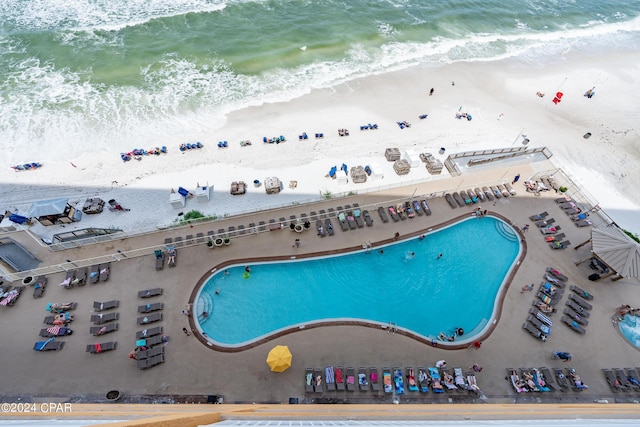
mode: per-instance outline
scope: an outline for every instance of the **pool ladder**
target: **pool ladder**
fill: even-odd
[[[397,331],[397,324],[394,322],[389,322],[386,327],[387,333],[390,333],[395,334]]]

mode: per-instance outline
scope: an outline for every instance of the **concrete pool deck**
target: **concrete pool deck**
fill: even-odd
[[[225,403],[287,403],[292,396],[304,402],[392,403],[392,396],[369,392],[308,394],[304,393],[304,369],[329,365],[391,367],[433,366],[437,360],[446,359],[449,367],[461,366],[465,371],[476,362],[484,368],[477,378],[485,397],[476,400],[466,394],[425,395],[409,394],[400,397],[400,403],[461,402],[479,401],[493,403],[526,402],[591,402],[598,399],[627,402],[635,400],[637,392],[612,394],[600,369],[637,366],[639,352],[621,337],[610,318],[620,304],[638,305],[636,284],[628,280],[591,282],[586,277],[593,271],[585,264],[576,267],[575,262],[589,256],[589,245],[576,250],[572,248],[590,238],[590,227],[577,228],[552,200],[559,196],[550,191],[536,197],[517,185],[517,196],[486,203],[481,207],[509,219],[514,225],[532,224],[526,236],[528,251],[505,295],[499,320],[478,351],[468,348],[453,350],[434,348],[399,334],[351,325],[311,329],[290,334],[239,353],[215,352],[181,330],[191,324],[182,313],[198,281],[215,265],[234,260],[251,260],[257,257],[335,251],[361,247],[363,242],[387,241],[397,232],[404,236],[417,234],[474,208],[451,209],[441,196],[428,201],[434,215],[384,224],[371,208],[374,226],[343,232],[336,228],[335,236],[321,239],[312,231],[298,234],[283,230],[235,237],[231,245],[210,250],[204,244],[179,249],[177,267],[156,271],[152,250],[147,257],[113,257],[110,281],[67,290],[55,285],[64,279],[64,273],[52,274],[43,299],[33,299],[29,288],[14,307],[3,307],[0,362],[3,367],[2,400],[100,402],[109,390],[120,390],[129,402],[152,400],[168,402],[163,396],[223,395]],[[214,223],[167,230],[138,237],[52,253],[21,235],[15,237],[48,265],[135,250],[163,244],[164,238],[179,236],[284,217],[355,203],[364,206],[390,205],[388,201],[444,191],[500,183],[518,173],[527,177],[542,165],[518,165],[455,178],[372,193],[242,217],[231,217]],[[539,283],[550,264],[569,276],[570,282],[594,294],[593,308],[585,337],[560,324],[560,313],[553,315],[554,330],[545,344],[533,338],[521,328],[535,294],[520,292],[522,285]],[[517,395],[505,377],[507,367],[575,367],[590,388],[583,392],[528,393]],[[148,302],[164,302],[163,321],[149,326],[161,325],[170,339],[165,349],[166,362],[145,372],[126,356],[135,346],[135,332],[144,328],[136,324],[137,307]],[[64,338],[65,348],[57,352],[33,352],[48,302],[77,301],[76,320],[70,325],[75,334]],[[93,301],[119,300],[119,330],[97,339],[89,334]],[[547,210],[559,223],[573,246],[565,250],[551,250],[528,216]],[[265,362],[268,351],[276,344],[287,344],[293,353],[293,366],[281,374],[271,373]],[[95,355],[84,352],[87,344],[114,340],[118,342],[117,350]],[[573,352],[573,362],[565,364],[550,359],[551,352],[559,350]],[[138,291],[162,286],[164,295],[147,300],[137,298]],[[302,238],[301,248],[291,248],[295,237]],[[323,302],[341,303],[338,294]],[[421,305],[428,311],[428,302],[406,302]],[[563,309],[569,290],[557,307]],[[465,310],[451,301],[452,310]],[[251,301],[245,301],[246,309],[251,310]]]

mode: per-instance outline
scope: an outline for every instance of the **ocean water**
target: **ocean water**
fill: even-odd
[[[40,156],[60,160],[79,155],[86,150],[114,152],[152,144],[158,139],[198,131],[211,131],[222,125],[228,112],[266,102],[291,100],[316,88],[329,87],[358,77],[392,71],[418,64],[437,66],[458,61],[488,61],[517,56],[536,62],[580,50],[609,49],[613,46],[635,49],[640,48],[640,3],[636,0],[503,0],[451,1],[399,0],[377,1],[353,0],[90,0],[3,0],[0,4],[0,149],[7,164],[41,160]]]

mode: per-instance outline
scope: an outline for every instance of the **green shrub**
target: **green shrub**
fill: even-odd
[[[184,215],[184,220],[197,219],[205,217],[203,216],[205,215],[196,210],[191,210]]]

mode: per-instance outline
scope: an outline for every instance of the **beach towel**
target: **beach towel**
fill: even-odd
[[[344,382],[343,377],[342,371],[341,369],[337,369],[335,370],[335,374],[336,382],[338,383],[342,383]]]
[[[358,375],[358,383],[361,385],[368,385],[368,380],[367,382],[366,374],[362,373],[361,373],[359,374]]]
[[[313,375],[312,373],[307,373],[306,376],[306,385],[312,385]]]
[[[392,385],[392,381],[390,372],[385,372],[383,373],[384,391],[387,393],[391,393],[393,390]]]
[[[331,366],[327,367],[326,367],[325,371],[326,381],[327,384],[333,383],[335,382],[334,377],[334,368]]]
[[[102,351],[101,346],[101,344],[99,343],[94,343],[95,354],[96,353],[100,353]]]

